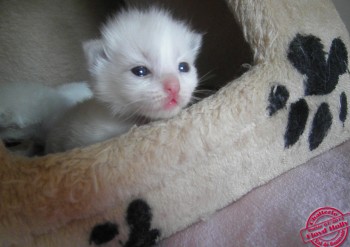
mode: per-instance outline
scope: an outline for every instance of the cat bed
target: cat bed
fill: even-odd
[[[215,94],[188,108],[172,119],[134,128],[123,136],[91,146],[63,153],[31,158],[16,156],[0,145],[0,246],[150,246],[235,201],[256,187],[264,184],[285,172],[338,145],[349,139],[348,100],[349,87],[348,60],[349,36],[331,1],[325,0],[294,1],[282,0],[269,1],[231,0],[228,3],[254,53],[254,64],[250,70]]]

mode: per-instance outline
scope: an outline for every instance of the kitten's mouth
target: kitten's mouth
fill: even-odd
[[[178,100],[176,98],[172,98],[166,102],[164,106],[165,111],[166,110],[170,110],[177,106],[178,104]]]
[[[183,101],[184,100],[179,97],[168,97],[164,99],[163,99],[158,106],[152,106],[148,108],[145,106],[143,106],[143,115],[151,119],[166,119],[174,116],[179,112],[182,107]]]

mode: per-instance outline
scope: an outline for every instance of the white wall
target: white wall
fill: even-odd
[[[341,17],[345,23],[349,31],[350,31],[350,0],[333,0],[334,3]]]

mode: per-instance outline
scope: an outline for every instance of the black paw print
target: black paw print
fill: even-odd
[[[155,245],[157,239],[160,235],[160,231],[157,229],[151,229],[152,212],[150,208],[147,203],[142,200],[134,200],[129,206],[127,212],[127,222],[130,228],[129,240],[126,242],[125,247],[147,247]]]
[[[291,63],[301,74],[305,76],[304,85],[304,96],[317,96],[330,94],[336,87],[339,81],[339,77],[347,72],[348,62],[348,54],[345,45],[339,37],[332,41],[331,47],[327,57],[320,39],[312,35],[305,36],[298,34],[290,44],[287,57]],[[301,97],[298,101],[291,103],[288,119],[288,122],[284,138],[286,148],[293,146],[304,132],[309,114],[309,107],[305,99]],[[310,150],[316,149],[323,141],[332,125],[333,117],[327,102],[322,102],[318,108],[312,121],[311,129],[308,140]],[[269,105],[267,108],[270,116],[274,115],[277,111],[285,107],[289,98],[289,90],[284,86],[280,85],[276,85],[272,87],[269,97]],[[340,99],[339,119],[344,126],[348,113],[346,92],[341,92]]]
[[[157,240],[160,235],[160,231],[157,229],[151,229],[152,214],[151,209],[147,203],[140,199],[138,199],[131,202],[128,207],[127,211],[126,220],[129,226],[129,238],[125,244],[119,242],[121,246],[128,247],[147,247],[154,246]],[[107,223],[97,225],[94,227],[90,235],[90,241],[89,239],[90,246],[93,242],[96,245],[101,245],[109,242],[116,238],[119,233],[117,224],[110,222],[105,222]]]

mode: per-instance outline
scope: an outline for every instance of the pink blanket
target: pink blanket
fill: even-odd
[[[307,219],[313,211],[319,208],[329,206],[338,209],[344,213],[350,212],[350,141],[349,141],[317,157],[305,164],[280,176],[269,183],[252,191],[242,198],[208,218],[182,231],[161,242],[158,246],[165,247],[199,247],[260,246],[314,246],[310,243],[305,244],[300,235],[300,230],[305,227]],[[341,246],[350,246],[350,236],[349,236]]]

